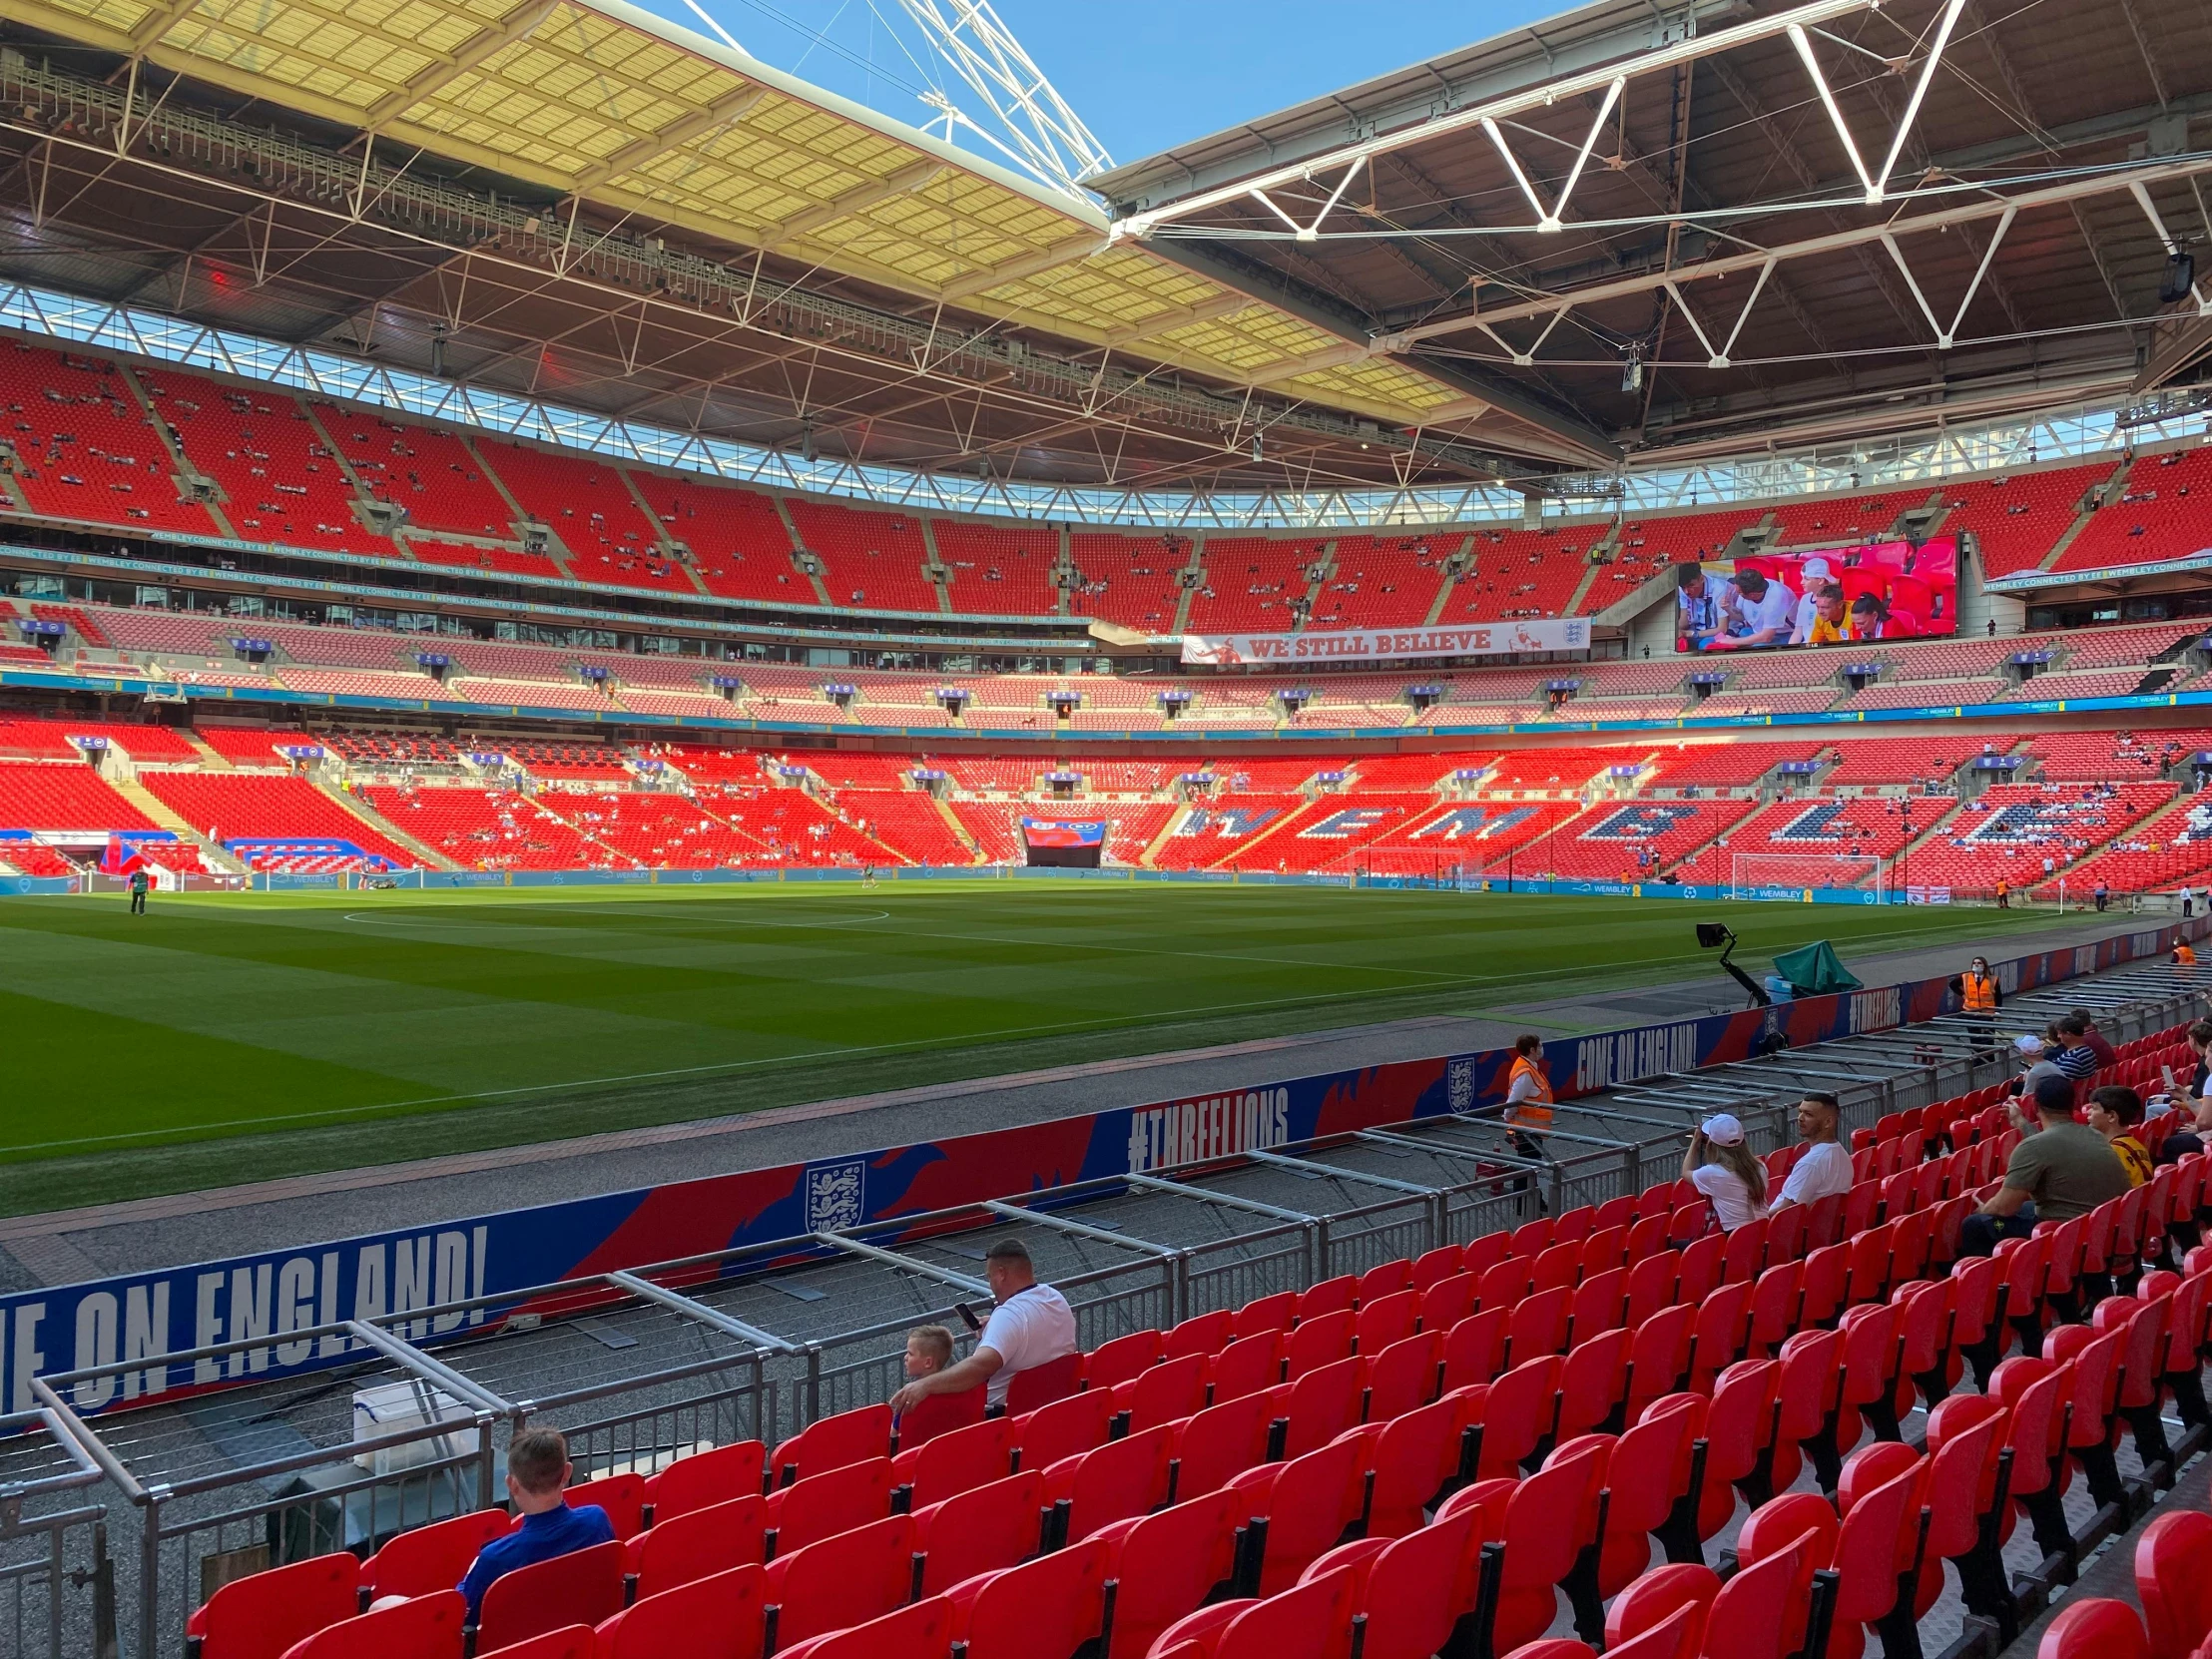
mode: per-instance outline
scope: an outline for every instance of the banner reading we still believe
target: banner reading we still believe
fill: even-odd
[[[1585,650],[1590,646],[1590,627],[1586,618],[1524,620],[1478,625],[1385,630],[1353,630],[1277,634],[1183,635],[1181,660],[1184,664],[1222,666],[1377,661],[1416,658],[1447,658]]]

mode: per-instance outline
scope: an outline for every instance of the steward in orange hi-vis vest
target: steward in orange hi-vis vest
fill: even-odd
[[[1554,1097],[1542,1057],[1540,1039],[1525,1035],[1516,1044],[1517,1053],[1509,1073],[1505,1122],[1517,1128],[1548,1129],[1552,1123]]]

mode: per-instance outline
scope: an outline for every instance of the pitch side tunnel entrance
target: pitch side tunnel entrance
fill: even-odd
[[[179,1651],[188,1614],[229,1577],[339,1548],[366,1553],[397,1530],[498,1501],[505,1444],[523,1424],[552,1424],[569,1435],[579,1478],[656,1467],[703,1447],[759,1436],[772,1444],[819,1417],[885,1398],[900,1381],[904,1333],[918,1322],[964,1331],[957,1305],[984,1306],[983,1253],[994,1236],[1018,1229],[1044,1278],[1069,1297],[1086,1350],[1113,1339],[1640,1191],[1678,1173],[1688,1129],[1710,1112],[1733,1111],[1759,1154],[1793,1138],[1793,1106],[1807,1088],[1839,1095],[1847,1131],[1998,1081],[2009,1069],[2009,1045],[1966,1020],[1939,1020],[1640,1082],[1562,1104],[1537,1149],[1511,1139],[1490,1109],[1036,1192],[914,1217],[287,1334],[342,1364],[256,1384],[276,1339],[231,1343],[36,1381],[32,1389],[49,1422],[20,1444],[45,1444],[41,1476],[0,1529],[0,1586],[31,1584],[24,1654],[108,1653],[111,1630],[131,1658]],[[2134,965],[2015,997],[2000,1029],[2031,1029],[2078,1005],[2094,1009],[2115,1044],[2196,1017],[2207,999],[2194,982],[2166,965]],[[2073,1521],[2085,1542],[2124,1518],[2083,1510]],[[155,1390],[162,1404],[79,1414]],[[57,1597],[59,1642],[48,1641],[48,1592]],[[86,1466],[106,1477],[88,1492]]]

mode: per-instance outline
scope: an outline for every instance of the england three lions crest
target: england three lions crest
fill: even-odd
[[[805,1171],[804,1186],[805,1225],[808,1232],[839,1231],[860,1225],[865,1220],[865,1163],[858,1158],[812,1166]]]

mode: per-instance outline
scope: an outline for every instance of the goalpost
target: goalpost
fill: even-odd
[[[1865,891],[1873,903],[1886,903],[1890,895],[1890,861],[1873,854],[1804,852],[1764,852],[1732,854],[1731,895],[1738,898],[1793,897],[1814,886]]]

